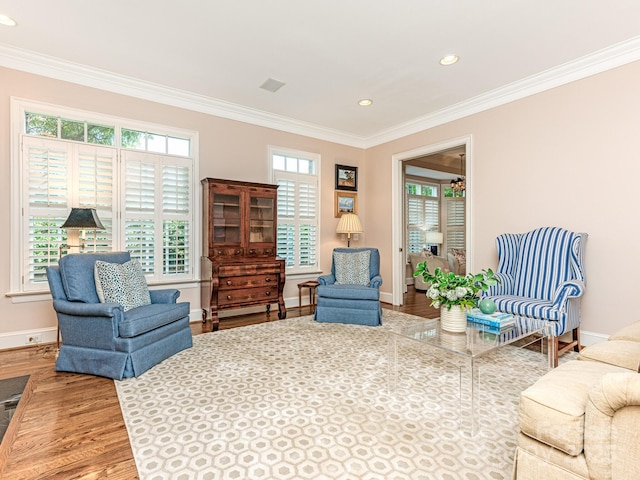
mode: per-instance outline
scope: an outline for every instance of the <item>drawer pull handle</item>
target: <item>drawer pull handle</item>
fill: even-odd
[[[229,294],[227,297],[227,300],[231,300],[232,298],[231,294],[230,296]]]
[[[228,282],[226,282],[228,286],[231,286],[232,285],[232,281],[228,280],[226,281]]]
[[[250,255],[254,255],[256,254],[256,250],[255,249],[251,249],[250,251],[249,249],[249,253]]]
[[[265,282],[270,282],[271,280],[271,278],[270,277],[266,277],[265,280]]]
[[[241,254],[241,251],[239,250],[235,250],[234,252],[234,256],[235,254],[236,256]]]
[[[270,291],[266,291],[265,294],[266,296],[270,296]]]

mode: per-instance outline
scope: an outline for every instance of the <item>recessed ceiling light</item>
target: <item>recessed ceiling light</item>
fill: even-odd
[[[358,105],[363,106],[368,106],[372,105],[373,101],[374,100],[368,99],[362,99],[358,101]]]
[[[446,66],[454,64],[459,61],[459,57],[454,54],[450,54],[445,56],[440,60],[440,64]]]
[[[16,22],[10,17],[9,16],[0,14],[0,23],[1,25],[10,26],[16,26]]]

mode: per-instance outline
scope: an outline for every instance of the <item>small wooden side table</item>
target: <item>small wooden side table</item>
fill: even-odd
[[[317,281],[308,281],[297,284],[299,291],[299,312],[301,312],[302,304],[302,292],[303,288],[309,288],[309,303],[311,310],[312,315],[315,311],[316,295],[316,288],[320,283]]]

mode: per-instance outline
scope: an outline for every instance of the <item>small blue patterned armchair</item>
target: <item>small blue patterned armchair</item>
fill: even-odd
[[[61,258],[58,267],[47,267],[47,276],[62,338],[62,343],[56,363],[56,370],[97,375],[115,379],[138,376],[156,364],[176,353],[192,346],[192,338],[189,322],[190,302],[175,302],[181,293],[175,289],[148,291],[147,304],[135,307],[116,303],[101,303],[98,295],[105,295],[103,291],[98,292],[94,275],[94,266],[98,260],[106,262],[107,266],[129,262],[131,256],[127,251],[91,254],[70,254]],[[146,282],[143,277],[144,289],[146,294]]]
[[[544,227],[522,234],[502,234],[496,239],[499,262],[496,275],[502,282],[483,293],[483,298],[491,298],[496,304],[498,310],[520,316],[544,320],[551,329],[553,337],[549,346],[549,353],[555,359],[554,366],[557,366],[558,355],[572,348],[580,351],[580,300],[585,290],[584,257],[584,247],[588,235],[584,233],[575,233],[558,227]],[[572,341],[559,350],[558,337],[572,330]]]
[[[331,274],[320,276],[317,281],[321,284],[316,288],[317,298],[317,304],[315,314],[315,320],[322,322],[347,323],[374,326],[381,325],[382,311],[379,299],[379,289],[382,283],[382,279],[379,273],[380,267],[380,260],[379,251],[375,248],[336,248],[333,252],[333,258]]]

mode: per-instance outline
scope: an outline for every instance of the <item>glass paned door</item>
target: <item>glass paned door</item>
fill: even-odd
[[[250,209],[249,216],[250,222],[249,243],[270,243],[274,241],[274,199],[265,197],[250,196],[249,209]]]
[[[213,226],[213,243],[234,243],[239,244],[241,241],[241,207],[239,194],[224,194],[214,193],[213,206],[213,215],[214,219]]]

